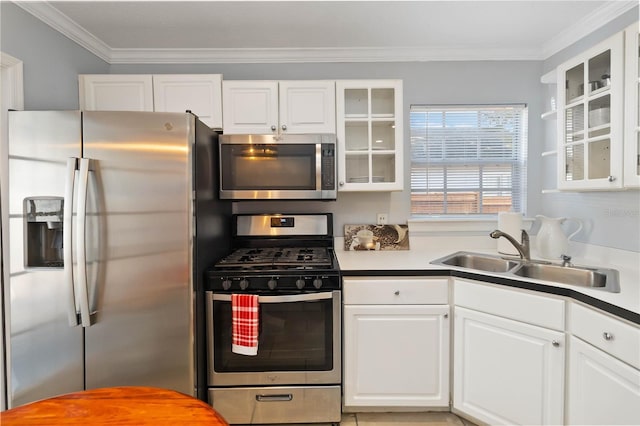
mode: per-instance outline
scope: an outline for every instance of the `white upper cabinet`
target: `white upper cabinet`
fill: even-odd
[[[335,81],[301,81],[280,81],[279,86],[279,105],[280,131],[291,133],[336,133],[335,92]]]
[[[335,133],[335,82],[327,80],[298,80],[294,81],[223,81],[223,128],[225,134],[232,134]]]
[[[624,151],[624,187],[640,187],[640,58],[640,35],[638,29],[638,22],[625,29],[625,118]]]
[[[403,189],[403,121],[402,80],[338,80],[336,84],[336,106],[338,149],[340,160],[338,164],[338,191],[398,191]]]
[[[621,32],[559,66],[558,71],[558,188],[562,190],[598,190],[623,188],[623,106],[624,84],[624,33]]]
[[[190,110],[211,128],[222,128],[221,74],[147,75],[121,75],[115,74],[101,75],[79,75],[80,109],[98,111],[146,111],[183,112]]]
[[[92,111],[154,111],[153,98],[153,84],[151,75],[79,75],[79,105],[81,110]]]
[[[171,112],[183,112],[189,110],[199,117],[199,119],[212,128],[222,128],[222,103],[221,84],[222,76],[218,74],[204,74],[200,75],[153,75],[154,111]]]

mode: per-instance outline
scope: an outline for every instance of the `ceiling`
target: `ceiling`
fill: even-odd
[[[549,1],[543,0],[459,1],[235,1],[87,1],[13,2],[111,63],[248,62],[370,61],[502,59],[544,59],[638,5],[637,1],[597,1],[593,0]]]

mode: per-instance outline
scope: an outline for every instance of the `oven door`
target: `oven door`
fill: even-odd
[[[232,352],[232,321],[231,294],[207,291],[208,351],[208,378],[210,386],[218,386],[338,384],[341,380],[341,291],[334,291],[291,294],[259,295],[259,327],[258,352],[256,356],[241,355]]]

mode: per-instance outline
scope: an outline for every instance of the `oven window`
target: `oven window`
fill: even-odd
[[[315,190],[316,185],[315,144],[294,144],[290,145],[222,145],[222,186],[224,190]]]
[[[333,315],[332,298],[320,301],[260,304],[260,322],[258,346],[258,354],[254,356],[239,355],[231,352],[232,340],[232,331],[231,302],[214,301],[214,368],[216,372],[312,371],[327,371],[333,369]]]

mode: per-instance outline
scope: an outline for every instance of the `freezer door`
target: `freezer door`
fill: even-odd
[[[194,350],[193,297],[191,273],[192,241],[192,169],[191,152],[194,117],[189,114],[130,112],[84,112],[83,157],[91,160],[87,204],[87,277],[92,326],[85,328],[86,350],[86,389],[108,386],[133,385],[155,386],[172,389],[188,394],[194,394]]]
[[[5,290],[8,302],[8,375],[9,407],[64,393],[83,390],[83,328],[69,326],[69,318],[75,308],[70,302],[68,288],[64,279],[64,264],[60,264],[63,237],[68,230],[62,228],[63,218],[61,212],[65,203],[65,176],[67,172],[67,158],[81,155],[81,124],[79,111],[33,112],[15,111],[9,113],[9,284]]]

